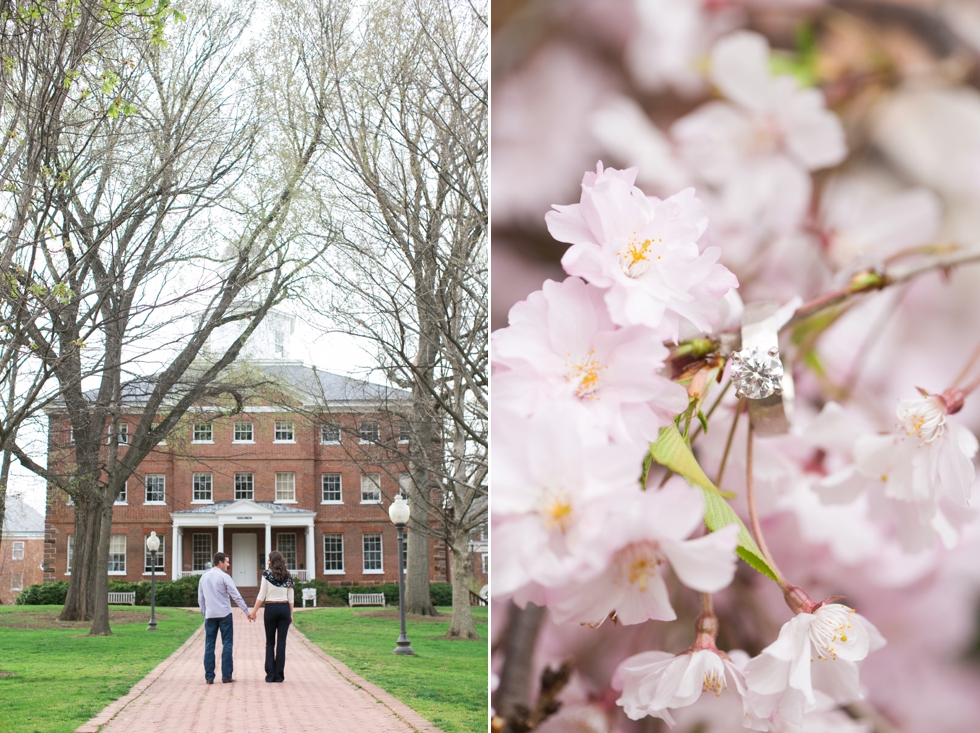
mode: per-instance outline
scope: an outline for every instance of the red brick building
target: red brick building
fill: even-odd
[[[195,412],[142,462],[113,507],[109,576],[134,581],[149,579],[151,560],[145,550],[145,538],[154,530],[163,542],[156,561],[156,573],[170,580],[208,570],[214,553],[222,550],[232,557],[231,573],[246,598],[254,595],[269,551],[282,551],[292,572],[301,579],[318,578],[335,585],[365,585],[397,581],[397,535],[386,510],[407,475],[396,449],[408,442],[408,434],[390,414],[409,397],[406,393],[316,370],[295,362],[258,363],[298,403],[314,401],[328,410],[329,420],[313,420],[308,410],[294,410],[270,404],[247,404],[243,412],[227,417],[211,417],[205,407]],[[65,580],[71,573],[73,509],[65,492],[50,487],[47,516],[46,579]],[[70,429],[65,414],[49,411],[49,466],[70,460]],[[128,422],[124,407],[122,423],[134,431],[140,404],[139,389],[132,389],[122,399],[133,415]]]
[[[43,572],[41,568],[44,552],[44,517],[23,501],[17,493],[9,492],[7,497],[3,525],[3,538],[0,544],[0,604],[11,604],[26,586],[42,582]]]

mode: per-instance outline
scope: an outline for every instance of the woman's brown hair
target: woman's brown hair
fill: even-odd
[[[278,551],[272,551],[269,555],[269,569],[274,577],[278,580],[286,580],[292,576],[286,566],[283,554]]]

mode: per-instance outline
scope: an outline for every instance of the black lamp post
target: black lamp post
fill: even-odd
[[[398,534],[398,564],[399,600],[401,627],[400,635],[393,653],[397,655],[415,655],[406,634],[405,619],[403,550],[404,534],[404,528],[410,518],[410,509],[403,495],[399,494],[389,508],[389,517],[396,527]]]
[[[155,619],[155,576],[156,554],[160,547],[160,541],[155,531],[151,531],[150,535],[146,541],[146,546],[150,553],[151,557],[151,619],[147,629],[149,631],[153,631],[158,630],[157,623]]]

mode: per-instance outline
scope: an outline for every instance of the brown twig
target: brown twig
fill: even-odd
[[[765,542],[758,516],[755,502],[753,472],[753,428],[750,420],[747,438],[746,469],[746,479],[747,489],[746,494],[751,528],[758,546],[764,558],[778,579],[779,587],[785,591],[788,587],[779,571]]]
[[[742,397],[737,406],[730,431],[727,440],[715,482],[715,486],[720,488],[726,465],[733,439],[740,416],[744,408],[746,398]]]

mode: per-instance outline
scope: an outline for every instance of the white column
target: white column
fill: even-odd
[[[218,523],[218,533],[217,548],[217,552],[224,552],[224,524],[223,520],[219,518]]]
[[[172,580],[178,580],[179,574],[181,568],[180,559],[180,551],[182,530],[177,525],[175,520],[172,533]]]
[[[267,569],[269,566],[269,555],[273,549],[271,543],[271,524],[268,518],[265,521],[265,565]]]
[[[315,558],[314,535],[314,527],[311,519],[306,534],[306,543],[307,559],[306,563],[307,569],[307,581],[315,579],[315,569],[316,563]]]

